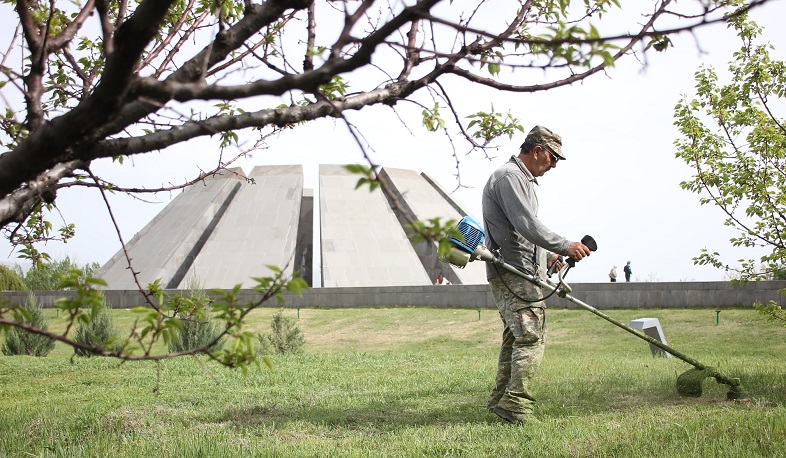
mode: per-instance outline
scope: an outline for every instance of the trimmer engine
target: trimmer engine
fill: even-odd
[[[459,240],[456,238],[451,238],[452,243],[466,252],[471,253],[476,249],[478,244],[483,243],[485,239],[485,233],[479,224],[472,218],[467,216],[466,216],[461,219],[457,225],[457,230],[464,236],[464,241]]]
[[[453,237],[449,240],[452,244],[451,251],[445,258],[449,263],[463,269],[471,260],[479,259],[476,252],[479,246],[483,250],[487,251],[483,245],[485,238],[485,234],[479,223],[469,216],[464,216],[458,223],[456,228],[463,236],[464,240]],[[473,253],[476,255],[474,258]]]

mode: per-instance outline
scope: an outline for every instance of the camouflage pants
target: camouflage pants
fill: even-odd
[[[512,412],[526,414],[532,413],[535,400],[528,388],[529,384],[544,356],[546,327],[545,316],[545,304],[541,302],[526,302],[516,297],[516,295],[530,300],[542,297],[541,288],[514,274],[507,272],[500,272],[502,276],[489,280],[490,287],[504,325],[495,386],[487,402],[487,406],[491,410],[496,406]]]

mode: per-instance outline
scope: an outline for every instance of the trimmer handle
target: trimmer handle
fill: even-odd
[[[555,262],[551,264],[547,271],[547,276],[549,277],[552,275],[556,272],[557,265],[558,263],[563,261],[563,257],[561,255]]]
[[[593,252],[597,250],[597,244],[593,237],[586,235],[581,239],[581,243],[587,246]],[[568,257],[566,261],[570,267],[574,267],[576,262],[573,258]]]
[[[581,243],[585,245],[592,251],[597,251],[597,244],[595,240],[590,235],[586,235],[581,239]],[[555,273],[557,264],[559,262],[554,262],[547,271],[547,276],[551,277],[550,276]],[[566,262],[571,268],[575,266],[576,261],[568,256]],[[564,260],[561,256],[558,261],[560,262]]]

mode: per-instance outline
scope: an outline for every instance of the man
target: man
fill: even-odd
[[[610,282],[616,282],[617,276],[617,267],[618,266],[614,265],[611,270],[609,274]]]
[[[625,278],[626,278],[626,282],[630,282],[631,277],[632,273],[631,263],[629,260],[626,265],[623,270],[624,270]]]
[[[520,152],[492,174],[483,191],[482,203],[487,247],[498,251],[506,262],[522,271],[545,279],[547,268],[556,261],[561,268],[560,255],[566,255],[578,261],[590,254],[590,249],[580,242],[572,242],[553,232],[537,218],[539,204],[535,190],[537,179],[556,166],[559,160],[564,160],[561,137],[544,127],[536,126],[529,133],[520,148]],[[490,287],[504,325],[495,386],[487,402],[488,409],[506,421],[513,423],[524,423],[533,419],[532,413],[535,400],[529,390],[528,385],[543,357],[545,345],[545,305],[541,288],[517,275],[489,263],[486,267]]]

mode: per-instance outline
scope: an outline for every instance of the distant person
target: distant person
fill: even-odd
[[[450,281],[446,279],[442,273],[440,273],[437,280],[434,284],[437,285],[448,285],[452,283]]]
[[[631,277],[632,273],[631,263],[629,260],[624,268],[624,272],[626,280],[626,282],[630,282]]]
[[[617,280],[617,265],[613,266],[609,274],[610,282],[616,282]]]

